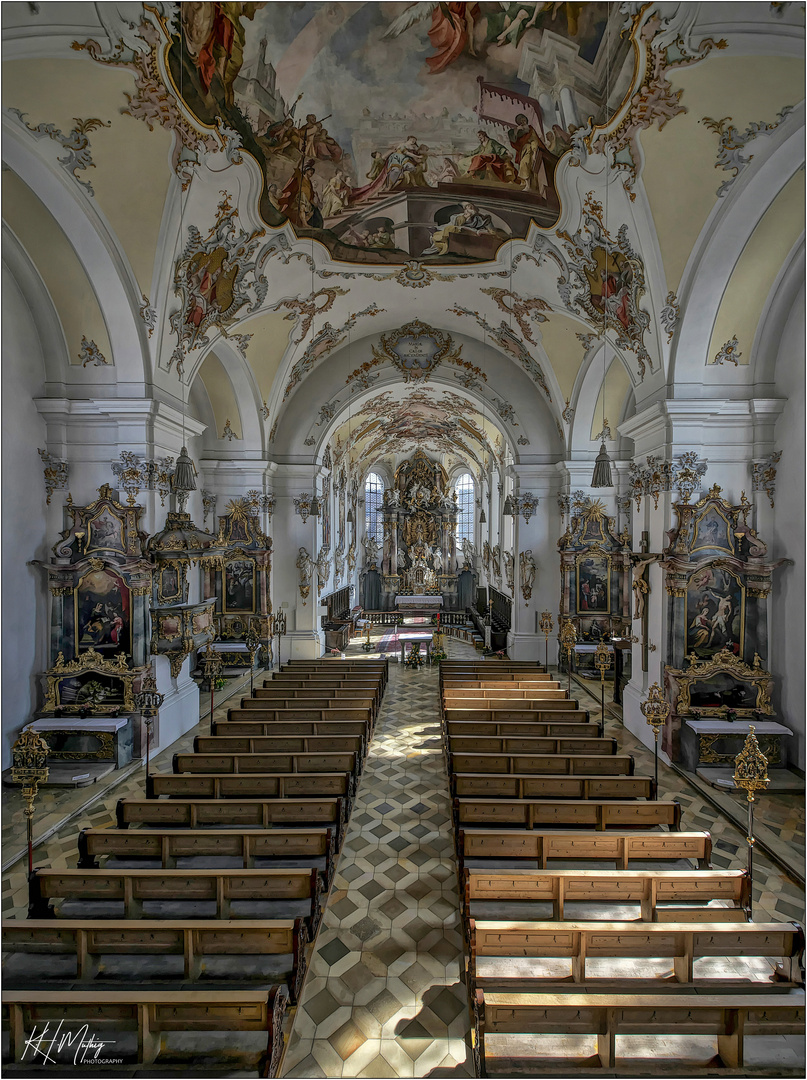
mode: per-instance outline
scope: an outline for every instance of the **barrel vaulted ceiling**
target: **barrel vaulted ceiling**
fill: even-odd
[[[764,393],[773,376],[759,333],[778,286],[804,240],[804,16],[801,4],[584,4],[280,3],[264,4],[10,3],[3,4],[3,257],[53,315],[58,332],[48,351],[47,381],[68,397],[150,395],[175,406],[187,399],[205,425],[205,454],[224,458],[248,451],[276,461],[318,461],[326,449],[366,465],[393,461],[416,445],[482,476],[492,463],[553,461],[595,455],[606,418],[613,452],[620,449],[617,425],[645,402],[698,385],[711,394]]]

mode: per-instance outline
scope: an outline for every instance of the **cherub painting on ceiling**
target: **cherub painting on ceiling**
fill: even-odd
[[[491,259],[508,236],[525,237],[532,221],[549,228],[560,213],[555,172],[576,128],[589,117],[603,121],[605,27],[609,9],[606,3],[303,3],[282,1],[274,4],[198,3],[182,5],[178,29],[167,51],[174,88],[204,125],[226,127],[240,136],[241,152],[253,156],[265,176],[259,211],[270,227],[289,221],[298,233],[319,238],[339,261],[403,264],[415,256],[427,262],[475,262]],[[628,42],[617,37],[611,56],[612,77],[632,59]]]

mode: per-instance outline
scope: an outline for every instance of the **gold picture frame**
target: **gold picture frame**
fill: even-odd
[[[755,655],[752,667],[727,650],[703,661],[694,654],[686,656],[691,665],[686,671],[665,667],[665,676],[676,682],[678,689],[678,701],[676,710],[679,715],[691,714],[694,708],[703,717],[724,717],[728,708],[739,717],[752,717],[755,713],[772,714],[771,695],[772,675],[762,667],[759,656]],[[705,698],[712,696],[727,699],[733,695],[738,701],[723,700],[710,702]],[[733,681],[734,685],[721,690],[720,683]],[[754,699],[742,701],[738,698],[752,694]]]

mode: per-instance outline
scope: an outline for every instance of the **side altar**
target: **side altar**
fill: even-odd
[[[363,607],[368,610],[393,610],[401,605],[402,598],[428,598],[430,608],[454,610],[458,607],[457,525],[458,509],[456,492],[450,494],[446,470],[419,450],[396,469],[393,486],[385,491],[380,517],[383,523],[383,543],[370,535],[365,536],[363,543],[365,556],[361,582]]]

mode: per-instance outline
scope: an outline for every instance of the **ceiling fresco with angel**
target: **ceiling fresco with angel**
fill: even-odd
[[[489,261],[507,238],[525,236],[532,222],[548,228],[557,221],[561,207],[555,179],[558,164],[586,123],[606,120],[606,92],[632,62],[629,42],[606,30],[606,3],[277,3],[185,3],[168,46],[167,62],[175,90],[200,122],[239,133],[243,150],[255,157],[264,177],[259,212],[270,227],[290,221],[299,235],[317,237],[338,260],[368,264],[405,262],[414,257],[433,264]]]

